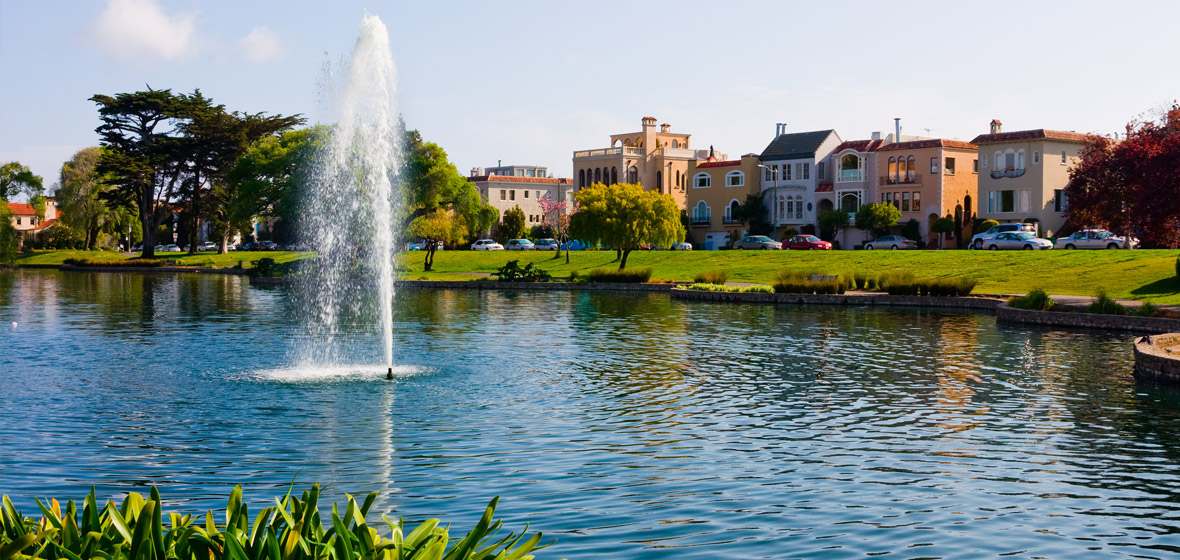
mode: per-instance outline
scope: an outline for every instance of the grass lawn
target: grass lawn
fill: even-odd
[[[281,263],[307,257],[312,254],[289,251],[239,251],[221,255],[214,253],[199,253],[191,256],[186,253],[157,253],[155,258],[175,261],[179,266],[209,266],[219,268],[235,267],[241,260],[244,267],[250,267],[250,261],[268,257]],[[98,261],[113,261],[129,259],[138,256],[108,251],[35,251],[31,253],[19,253],[15,264],[42,264],[59,265],[69,258],[86,258]]]
[[[1052,294],[1093,296],[1103,287],[1111,297],[1149,301],[1162,304],[1180,304],[1180,284],[1175,275],[1175,264],[1180,252],[1174,250],[1092,251],[1047,251],[818,251],[814,252],[792,251],[635,251],[628,258],[628,267],[649,267],[653,269],[653,278],[691,281],[696,273],[712,270],[726,270],[730,282],[773,283],[779,270],[795,270],[831,274],[861,272],[877,274],[889,271],[910,271],[920,278],[935,278],[965,275],[979,280],[978,293],[1026,293],[1033,288],[1042,287]],[[564,253],[555,261],[552,252],[498,252],[438,251],[435,258],[434,271],[423,273],[423,253],[413,252],[399,254],[399,264],[403,267],[402,278],[444,280],[478,278],[477,273],[492,273],[509,260],[520,260],[522,265],[532,261],[556,277],[568,277],[572,270],[583,272],[596,267],[617,267],[614,252],[600,251],[571,252],[571,265],[565,265]]]

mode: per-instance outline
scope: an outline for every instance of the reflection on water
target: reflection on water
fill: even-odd
[[[1180,391],[1132,382],[1127,336],[998,326],[992,317],[931,311],[751,306],[673,302],[664,296],[581,293],[517,293],[402,290],[397,296],[397,380],[387,382],[378,367],[381,333],[354,328],[355,367],[324,373],[292,370],[291,347],[302,343],[285,289],[253,289],[239,277],[0,272],[0,487],[28,512],[34,496],[79,497],[93,484],[101,496],[116,496],[154,483],[175,506],[198,512],[219,505],[235,482],[259,505],[291,482],[323,482],[329,496],[381,490],[380,511],[416,519],[438,515],[469,528],[491,496],[499,494],[507,526],[556,533],[560,542],[543,557],[676,558],[968,557],[993,556],[1072,558],[1170,557],[1179,552]]]

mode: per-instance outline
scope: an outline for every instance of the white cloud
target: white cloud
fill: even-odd
[[[280,58],[283,50],[278,34],[266,26],[256,26],[244,37],[239,42],[240,50],[245,59],[257,63],[267,62]]]
[[[107,5],[88,29],[88,37],[93,44],[106,54],[126,62],[148,62],[156,60],[177,60],[193,55],[197,49],[196,14],[185,13],[166,14],[156,0],[107,0]]]

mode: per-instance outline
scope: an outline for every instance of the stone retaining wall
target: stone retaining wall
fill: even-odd
[[[1180,384],[1180,354],[1173,354],[1167,351],[1171,347],[1180,347],[1180,333],[1173,333],[1142,337],[1136,340],[1134,346],[1135,366],[1134,373],[1137,378]]]
[[[139,273],[189,273],[235,275],[243,275],[248,273],[248,269],[188,267],[171,267],[167,266],[157,267],[137,267],[115,266],[110,267],[96,266],[76,266],[62,265],[53,267],[63,271],[82,272],[116,272]]]
[[[1043,311],[1022,309],[1010,307],[1005,303],[996,309],[997,319],[1002,322],[1042,325],[1069,328],[1089,328],[1150,333],[1159,333],[1173,331],[1180,331],[1180,319],[1157,317],[1147,317],[1097,314],[1077,312]]]
[[[692,290],[672,290],[671,298],[681,300],[781,304],[846,305],[942,307],[989,311],[1001,304],[1003,300],[977,297],[896,296],[886,294],[858,293],[834,295],[740,292],[716,292]]]
[[[443,289],[490,290],[522,290],[545,291],[608,291],[631,292],[669,292],[675,284],[663,284],[599,283],[537,282],[464,281],[440,281],[402,280],[394,282],[396,287]]]

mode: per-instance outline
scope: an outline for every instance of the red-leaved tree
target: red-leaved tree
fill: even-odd
[[[1139,238],[1142,247],[1175,247],[1180,244],[1180,104],[1174,104],[1159,121],[1132,122],[1127,125],[1127,137],[1121,141],[1092,136],[1085,145],[1080,163],[1070,171],[1070,182],[1066,190],[1068,200],[1067,221],[1074,227],[1092,226],[1105,227],[1117,233],[1129,233]]]
[[[559,199],[548,193],[538,201],[542,212],[542,224],[552,228],[559,243],[566,246],[566,262],[569,263],[569,230],[570,216],[578,210],[578,204],[575,200],[572,204],[563,199]],[[561,244],[554,257],[559,257]]]

